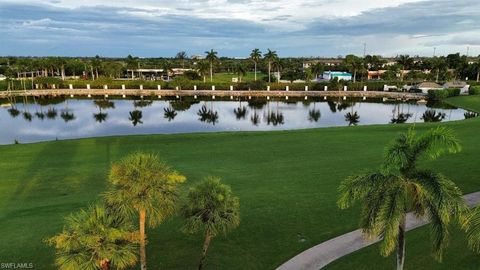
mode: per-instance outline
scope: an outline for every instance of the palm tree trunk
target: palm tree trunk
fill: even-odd
[[[208,231],[205,233],[205,237],[203,247],[201,261],[200,259],[198,270],[202,270],[203,266],[207,253],[212,236]]]
[[[406,230],[405,232],[406,222],[406,218],[404,214],[401,221],[399,226],[399,230],[397,248],[397,270],[403,270],[404,266],[405,258],[405,236]]]
[[[439,77],[439,69],[437,69],[436,80],[437,84],[438,83]]]
[[[354,70],[353,83],[357,82],[356,81],[356,74],[357,72],[355,68]]]
[[[213,82],[213,62],[211,62],[210,65],[210,74],[211,82]]]
[[[269,83],[271,83],[271,63],[269,60],[268,65],[268,69],[269,79]]]
[[[140,262],[141,270],[145,270],[147,269],[146,264],[146,239],[145,228],[146,212],[143,208],[139,213],[140,219],[139,217],[140,235]]]
[[[254,65],[254,71],[255,69],[254,74],[255,72],[254,77],[255,77],[254,80],[257,81],[257,63],[255,60]],[[478,82],[478,79],[477,80]]]
[[[477,71],[477,75],[476,82],[479,82],[480,80],[480,71]]]

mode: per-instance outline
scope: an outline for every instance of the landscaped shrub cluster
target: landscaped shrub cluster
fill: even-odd
[[[448,88],[450,89],[436,90],[428,90],[428,95],[429,99],[436,100],[440,100],[446,98],[460,95],[460,89],[456,88]]]
[[[469,94],[472,95],[479,95],[480,93],[480,86],[471,86],[469,90]]]

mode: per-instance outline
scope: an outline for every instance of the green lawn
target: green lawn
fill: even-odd
[[[239,78],[238,74],[234,73],[215,73],[213,77],[214,82],[219,83],[230,83],[232,82],[232,78],[236,77]],[[254,72],[247,72],[246,76],[242,77],[242,82],[253,81],[254,81]],[[257,74],[257,80],[261,80],[263,77],[268,76],[268,74],[258,71]],[[211,78],[207,76],[207,82],[209,82]]]
[[[206,175],[221,176],[241,199],[241,226],[226,238],[220,237],[213,240],[205,269],[272,269],[298,253],[320,242],[358,228],[358,208],[340,211],[335,204],[339,182],[349,175],[380,164],[384,146],[400,132],[407,129],[408,125],[384,125],[317,129],[276,132],[250,132],[114,137],[52,142],[27,145],[1,146],[0,179],[0,262],[33,262],[37,269],[53,269],[53,249],[44,245],[41,240],[60,231],[63,223],[63,217],[97,199],[106,186],[105,177],[112,162],[135,150],[154,151],[189,178],[183,190]],[[180,232],[181,218],[173,218],[154,230],[149,230],[148,258],[151,269],[194,269],[200,254],[202,241],[201,235],[189,236]],[[480,191],[478,158],[480,150],[478,139],[480,128],[480,118],[445,124],[457,132],[465,149],[459,154],[445,157],[425,165],[435,167],[456,181],[465,193]],[[434,269],[439,267],[428,254],[427,242],[421,229],[407,235],[407,266],[411,269],[424,269],[427,265]],[[332,269],[372,269],[372,262],[379,269],[394,268],[392,260],[381,259],[373,247],[333,264]],[[466,250],[460,234],[455,234],[455,240],[441,267],[453,269],[458,261],[466,268],[480,265],[480,256],[474,256]],[[466,97],[451,100],[457,104],[469,104],[480,111],[480,106]],[[424,131],[436,124],[418,124],[417,131]]]

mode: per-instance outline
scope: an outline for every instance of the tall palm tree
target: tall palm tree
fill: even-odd
[[[218,52],[217,52],[212,49],[210,51],[206,51],[206,57],[205,59],[209,62],[210,66],[210,81],[213,82],[213,67],[214,63],[218,61],[218,55],[217,57]]]
[[[175,58],[179,60],[180,60],[181,64],[182,64],[182,68],[185,68],[185,61],[188,57],[187,53],[185,51],[181,51],[177,53]]]
[[[240,62],[235,65],[235,71],[239,77],[239,82],[242,82],[242,78],[247,74],[247,70],[245,66],[245,65]]]
[[[138,213],[139,220],[140,242],[140,260],[141,270],[146,270],[146,238],[145,227],[147,222],[149,227],[154,228],[175,212],[177,200],[177,185],[185,181],[185,176],[181,175],[163,162],[156,155],[138,152],[126,157],[112,166],[109,176],[110,188],[104,195],[106,202],[116,208],[122,213],[130,216]]]
[[[434,159],[447,152],[454,153],[460,151],[460,146],[456,137],[451,130],[444,127],[428,130],[420,136],[412,129],[400,135],[387,149],[382,168],[376,171],[364,173],[349,177],[341,183],[339,188],[340,194],[338,204],[341,209],[350,207],[355,201],[362,201],[361,227],[366,237],[383,237],[380,247],[380,252],[383,256],[387,256],[397,249],[397,269],[403,269],[405,258],[406,213],[413,212],[415,216],[428,219],[431,223],[431,232],[434,251],[437,259],[441,260],[443,250],[447,242],[448,226],[453,217],[457,217],[465,208],[460,189],[450,180],[440,173],[418,167],[418,161],[422,158]]]
[[[206,80],[206,77],[209,71],[209,63],[206,61],[199,61],[197,64],[197,70],[199,74],[203,77],[203,81],[205,84]]]
[[[347,55],[345,58],[344,63],[353,74],[353,78],[352,78],[354,83],[356,82],[356,78],[357,72],[362,70],[364,66],[363,63],[363,59],[354,55]]]
[[[276,52],[277,51],[273,51],[269,49],[268,48],[267,53],[264,54],[264,58],[266,62],[267,60],[268,66],[268,80],[270,84],[271,82],[271,74],[272,64],[278,57],[278,56]]]
[[[101,270],[118,269],[125,269],[129,267],[133,267],[137,262],[138,236],[138,232],[134,231],[132,224],[125,218],[120,216],[100,205],[95,205],[73,214],[66,218],[66,225],[61,233],[46,240],[46,243],[56,248],[56,256],[55,263],[60,270],[81,269],[97,269]]]
[[[188,233],[195,233],[201,231],[204,233],[204,240],[202,254],[199,264],[198,269],[201,270],[203,266],[211,240],[216,236],[221,233],[225,234],[229,231],[239,226],[240,221],[239,206],[239,199],[234,196],[229,186],[221,183],[219,178],[215,177],[208,177],[198,184],[189,190],[188,196],[188,200],[182,208],[182,215],[187,219],[183,230]]]
[[[260,50],[258,48],[254,48],[256,49],[253,49],[250,55],[250,59],[254,62],[254,80],[257,81],[257,66],[258,62],[261,58],[262,55]]]
[[[400,73],[401,81],[403,81],[404,74],[404,70],[408,70],[412,68],[415,60],[408,55],[399,55],[396,60],[397,62],[401,67]]]

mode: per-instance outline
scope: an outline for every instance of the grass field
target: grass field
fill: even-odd
[[[215,73],[213,77],[214,82],[219,83],[230,83],[232,82],[232,78],[236,77],[239,78],[238,74],[234,73]],[[253,81],[254,81],[254,72],[247,72],[246,76],[242,77],[242,82]],[[263,77],[268,76],[268,74],[258,71],[257,74],[257,80],[262,80]],[[210,82],[210,77],[207,76],[207,82]]]
[[[99,138],[20,145],[1,146],[0,179],[0,262],[33,262],[37,269],[53,269],[53,249],[44,245],[41,240],[60,231],[63,223],[63,217],[97,199],[106,187],[106,176],[110,163],[135,150],[154,151],[189,178],[182,191],[205,175],[221,176],[241,199],[241,226],[226,237],[219,237],[213,240],[205,269],[272,269],[298,253],[321,242],[357,228],[359,208],[341,211],[335,204],[339,182],[349,175],[380,164],[384,146],[400,132],[408,129],[408,125],[384,125],[273,132],[250,132],[140,136]],[[199,258],[202,240],[200,235],[188,236],[181,232],[181,218],[173,218],[149,232],[148,259],[151,269],[194,269]],[[478,158],[480,151],[478,136],[480,129],[480,118],[442,124],[449,126],[457,132],[465,149],[461,152],[424,165],[436,168],[456,181],[465,194],[480,190]],[[430,255],[425,230],[419,229],[407,235],[407,268],[413,269],[471,269],[480,265],[480,258],[467,251],[460,232],[456,234],[443,264],[436,264]],[[393,258],[382,259],[372,247],[332,264],[331,269],[393,269]],[[459,97],[450,101],[480,111],[478,97]],[[435,126],[436,124],[420,124],[415,127],[419,132]]]

